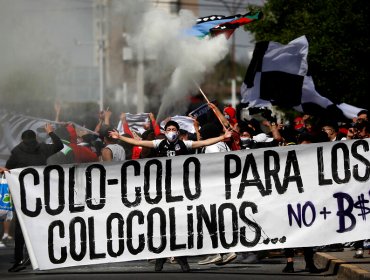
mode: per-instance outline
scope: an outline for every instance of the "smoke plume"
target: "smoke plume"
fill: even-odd
[[[228,51],[228,46],[227,39],[223,36],[219,36],[212,39],[202,39],[191,37],[186,35],[186,30],[192,27],[196,22],[196,17],[190,10],[181,10],[178,15],[172,14],[165,10],[150,4],[142,5],[146,1],[123,1],[121,4],[122,10],[126,11],[128,20],[133,20],[125,25],[132,26],[130,36],[130,44],[132,48],[138,52],[142,47],[146,57],[152,58],[145,71],[145,80],[156,86],[157,92],[161,99],[160,106],[157,118],[160,119],[178,114],[184,114],[187,108],[189,95],[200,93],[194,83],[195,82],[200,85],[206,72],[212,72],[215,64],[224,58]],[[130,2],[129,8],[122,4],[126,4]],[[153,97],[148,95],[156,93],[146,93],[149,98]]]

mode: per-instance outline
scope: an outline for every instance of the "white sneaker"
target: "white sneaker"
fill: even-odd
[[[213,255],[209,256],[206,258],[198,262],[199,266],[200,265],[212,264],[220,261],[223,259],[221,255],[219,254],[215,254],[217,255]]]
[[[4,238],[0,241],[4,244],[4,245],[8,247],[13,246],[14,246],[14,239],[10,236],[8,236]]]
[[[234,252],[230,253],[229,253],[222,256],[222,260],[214,264],[219,265],[225,265],[231,262],[237,258],[237,254]]]

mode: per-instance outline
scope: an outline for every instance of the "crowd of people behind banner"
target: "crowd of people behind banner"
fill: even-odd
[[[50,136],[49,143],[41,143],[34,131],[30,130],[24,131],[22,135],[22,142],[12,150],[11,155],[6,164],[5,168],[1,167],[0,172],[22,167],[52,164],[86,163],[90,162],[135,160],[154,157],[184,155],[194,153],[209,153],[313,143],[329,141],[337,141],[370,138],[370,126],[367,110],[362,110],[352,119],[346,121],[327,118],[323,119],[312,115],[298,114],[291,120],[282,122],[272,114],[270,109],[265,108],[259,109],[246,118],[242,116],[241,111],[228,105],[223,108],[212,103],[208,103],[208,111],[203,109],[203,114],[196,117],[192,116],[193,127],[191,131],[169,117],[160,124],[158,124],[153,113],[149,113],[147,122],[142,128],[141,133],[131,129],[127,121],[125,112],[120,114],[121,129],[117,130],[117,125],[111,122],[112,111],[108,110],[100,112],[94,134],[78,129],[71,123],[66,122],[55,128],[50,125],[45,125],[45,130]],[[14,239],[15,243],[14,265],[10,268],[8,272],[16,272],[24,269],[29,261],[23,256],[24,242],[21,229],[16,217],[10,214],[2,218],[4,226],[2,241],[0,245],[7,244],[12,240],[10,233],[10,222],[15,223]],[[207,256],[198,262],[199,265],[225,265],[235,260],[245,263],[256,263],[265,255],[260,252],[249,252],[247,253],[232,253]],[[314,250],[342,250],[347,244],[332,244],[318,248],[305,248],[304,253],[306,264],[306,270],[313,273],[319,272],[313,261]],[[293,260],[294,254],[294,249],[286,249],[285,254],[288,263],[282,272],[294,272]],[[170,262],[179,263],[183,272],[188,272],[190,268],[186,257],[169,258]],[[356,250],[354,258],[360,258],[364,256],[363,240],[349,244]],[[167,259],[156,259],[155,264],[155,271],[161,271]],[[56,107],[56,121],[59,121],[60,107]]]

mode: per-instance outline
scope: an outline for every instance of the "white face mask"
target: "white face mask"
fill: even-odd
[[[172,142],[176,140],[178,135],[178,133],[173,131],[169,131],[171,132],[166,132],[166,134],[165,134],[168,140],[168,141]]]
[[[240,139],[243,143],[243,141],[246,141],[252,138],[246,137],[240,137]]]

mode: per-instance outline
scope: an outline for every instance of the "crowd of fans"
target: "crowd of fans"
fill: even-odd
[[[108,110],[99,113],[94,134],[76,128],[70,123],[63,123],[54,130],[49,124],[45,128],[53,142],[48,144],[38,142],[34,131],[25,131],[22,135],[22,143],[15,147],[5,167],[0,169],[1,173],[9,169],[34,165],[80,163],[103,161],[118,161],[166,156],[173,156],[194,153],[209,153],[279,146],[283,146],[323,142],[370,138],[370,126],[368,118],[368,111],[362,110],[354,118],[347,121],[324,118],[303,114],[298,114],[291,120],[283,122],[268,109],[258,109],[246,118],[242,116],[241,111],[229,106],[220,107],[212,103],[208,103],[209,110],[202,115],[193,118],[194,132],[188,131],[170,118],[163,121],[163,125],[158,124],[153,113],[148,114],[148,122],[143,126],[144,133],[131,130],[126,119],[126,113],[120,113],[120,121],[123,133],[117,132],[117,124],[111,122],[112,111]],[[224,265],[237,259],[242,262],[251,263],[258,262],[263,254],[255,252],[247,253],[233,253],[208,256],[203,260],[199,261],[200,265],[213,264]],[[15,265],[8,271],[18,271],[24,268],[26,261],[21,253],[24,243],[20,228],[15,217],[16,229],[16,236]],[[306,271],[313,272],[319,272],[313,262],[313,248],[305,248]],[[294,272],[293,262],[294,250],[286,250],[287,265],[282,272]],[[177,262],[185,272],[190,270],[186,257],[177,257],[171,262]],[[352,244],[356,250],[355,258],[363,257],[363,242],[359,241]],[[12,217],[8,217],[4,223],[4,243],[11,238],[9,232],[9,223]],[[161,271],[167,259],[157,259],[155,267],[155,271]],[[336,249],[341,250],[344,244],[333,244],[320,249]],[[56,107],[57,122],[59,121],[60,107]],[[43,152],[36,154],[37,149]]]

